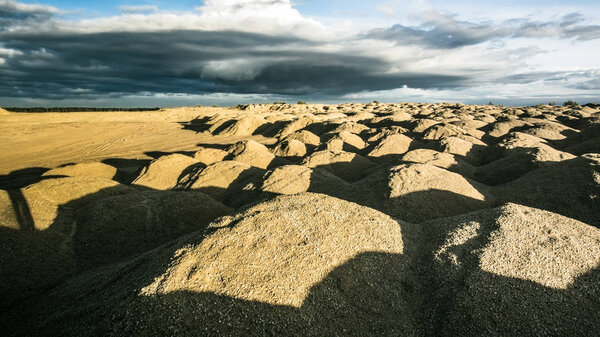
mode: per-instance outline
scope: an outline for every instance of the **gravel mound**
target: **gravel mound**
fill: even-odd
[[[413,144],[413,139],[405,135],[401,134],[391,134],[382,139],[368,155],[370,157],[382,157],[392,155],[398,155],[406,153],[410,149]]]
[[[276,138],[282,139],[291,135],[313,123],[317,121],[314,116],[309,115],[307,116],[299,117],[286,125],[277,135]]]
[[[259,168],[266,169],[273,161],[275,159],[275,155],[269,151],[267,147],[253,140],[244,140],[233,145],[227,150],[231,155],[233,160],[241,163],[245,163]]]
[[[180,154],[171,154],[154,160],[139,173],[138,177],[131,183],[134,185],[145,187],[156,190],[169,190],[175,188],[181,176],[185,175],[187,171],[192,170],[198,166],[203,167],[204,165],[194,158]]]
[[[528,336],[595,335],[600,317],[597,300],[600,293],[600,273],[596,270],[600,264],[600,231],[581,222],[549,212],[514,204],[508,204],[499,208],[481,211],[453,218],[437,220],[423,224],[429,242],[424,245],[425,251],[432,251],[433,255],[424,254],[423,266],[429,270],[434,267],[432,295],[426,300],[437,304],[429,308],[430,315],[436,315],[432,330],[440,335],[457,336],[496,336],[511,335]]]
[[[298,140],[292,139],[286,139],[279,142],[272,151],[273,154],[280,157],[304,157],[307,152],[306,145],[302,142]]]
[[[231,212],[230,208],[200,192],[147,191],[147,192],[122,195],[104,198],[94,201],[77,210],[75,218],[77,225],[73,238],[75,252],[85,265],[92,266],[114,262],[126,257],[138,254],[150,250],[189,232],[204,229],[211,222],[217,218]]]
[[[247,164],[234,161],[223,161],[208,166],[200,171],[192,173],[183,179],[185,183],[182,188],[194,190],[198,190],[227,205],[236,208],[253,201],[260,199],[260,195],[258,189],[262,184],[262,177],[264,174],[264,170]]]
[[[377,209],[396,218],[416,223],[432,219],[441,218],[467,213],[472,211],[489,207],[492,200],[488,187],[457,174],[429,164],[406,164],[387,168],[381,169],[340,191],[336,195],[344,199],[348,200]]]
[[[209,165],[217,162],[225,160],[225,159],[229,154],[228,152],[220,149],[212,148],[202,148],[194,153],[194,158],[205,165]]]
[[[205,235],[198,232],[130,262],[83,276],[56,290],[36,307],[30,307],[34,320],[19,324],[25,334],[34,335],[42,333],[76,335],[141,335],[160,336],[176,334],[185,336],[208,335],[257,335],[274,334],[301,335],[338,335],[350,332],[360,335],[374,333],[411,335],[418,334],[417,313],[408,301],[412,295],[407,285],[410,278],[403,252],[402,224],[381,213],[365,207],[323,195],[310,193],[291,196],[283,196],[247,209],[233,217],[227,217],[210,225]],[[45,303],[51,303],[58,309],[43,313]],[[82,309],[95,315],[77,315]]]
[[[250,116],[244,116],[239,119],[234,121],[232,124],[221,130],[216,131],[215,134],[221,136],[249,136],[253,134],[258,128],[267,123],[262,117]]]
[[[528,123],[515,119],[511,119],[506,121],[500,121],[492,124],[490,130],[486,133],[490,136],[498,138],[504,136],[513,130],[529,125]]]
[[[440,123],[441,122],[435,120],[429,119],[420,119],[415,122],[414,123],[411,131],[415,133],[422,133],[424,132],[431,127],[435,125]]]
[[[327,194],[331,194],[349,184],[347,183],[330,172],[326,170],[317,168],[313,169],[303,165],[286,165],[277,168],[272,171],[267,173],[261,188],[262,191],[278,194],[295,194],[303,192],[314,192]]]
[[[466,177],[472,177],[475,170],[475,167],[463,160],[449,153],[444,153],[429,149],[416,149],[404,154],[401,160],[403,161],[417,163],[428,164],[449,170],[450,171],[460,174]]]
[[[440,142],[440,147],[442,152],[453,154],[475,166],[479,165],[487,158],[488,148],[486,144],[474,138],[467,140],[463,138],[456,137],[443,138]]]
[[[320,137],[309,131],[305,130],[301,130],[288,135],[283,139],[288,140],[297,140],[307,145],[318,146],[320,145],[321,141]]]
[[[0,268],[2,275],[0,283],[0,311],[18,303],[23,299],[38,293],[56,285],[79,270],[77,258],[72,249],[72,234],[76,225],[73,214],[74,210],[92,201],[111,196],[138,193],[135,189],[107,179],[80,177],[68,177],[64,178],[47,179],[20,190],[0,191]]]
[[[88,163],[82,163],[70,165],[65,166],[53,169],[45,172],[42,176],[54,176],[58,177],[62,176],[67,177],[91,177],[107,179],[113,179],[117,173],[117,169],[114,167],[103,163],[97,162],[90,162]]]
[[[32,200],[29,205],[34,219],[41,219],[40,223],[36,221],[35,225],[38,230],[42,230],[51,224],[42,220],[48,220],[48,215],[45,210],[38,210],[36,206],[36,201],[44,201],[40,204],[49,203],[56,206],[69,204],[71,206],[77,206],[82,205],[93,200],[109,196],[124,194],[135,192],[133,188],[108,179],[84,177],[66,177],[62,178],[46,179],[27,187],[22,190],[25,199]]]
[[[549,166],[567,160],[573,159],[576,157],[569,153],[556,150],[548,145],[540,144],[535,147],[524,147],[516,148],[506,151],[509,155],[491,162],[485,165],[478,167],[475,172],[475,179],[489,185],[497,185],[509,182],[514,180],[529,172],[541,167]]]
[[[459,135],[467,134],[467,132],[461,128],[457,126],[450,124],[437,124],[432,126],[425,130],[423,135],[423,139],[432,140],[441,140],[442,138],[446,138]]]
[[[340,133],[344,132],[354,134],[359,134],[369,129],[369,127],[359,123],[348,121],[340,124],[330,131],[332,133]]]
[[[600,226],[600,154],[589,154],[570,160],[564,161],[548,167],[539,168],[524,175],[518,179],[506,184],[495,187],[493,191],[499,202],[513,202],[554,212],[576,219],[596,227]]]
[[[333,132],[328,135],[332,135],[331,139],[340,139],[343,143],[343,147],[344,151],[355,152],[364,149],[367,145],[359,136],[353,133],[346,131],[341,131],[336,133]]]
[[[325,150],[321,151],[318,151],[312,154],[305,159],[302,164],[312,168],[320,168],[329,170],[339,177],[346,181],[354,181],[358,180],[372,170],[375,166],[371,161],[357,154],[343,151],[332,151]]]

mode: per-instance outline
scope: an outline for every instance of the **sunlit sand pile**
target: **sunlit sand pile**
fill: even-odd
[[[120,150],[118,141],[92,147],[64,147],[56,152],[30,150],[37,134],[3,140],[13,149],[1,165],[6,170],[0,195],[0,327],[3,335],[109,336],[290,335],[498,336],[515,335],[591,336],[600,334],[600,108],[594,105],[566,107],[545,105],[519,108],[454,104],[370,104],[328,105],[250,105],[233,108],[184,108],[145,114],[103,114],[104,132],[116,139],[133,139]],[[84,128],[99,127],[75,114],[66,121]],[[5,124],[31,130],[13,113],[8,113]],[[29,170],[14,160],[19,152],[38,168]]]

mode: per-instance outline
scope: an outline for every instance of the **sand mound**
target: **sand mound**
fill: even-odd
[[[340,191],[335,195],[348,200],[377,209],[396,218],[411,222],[420,222],[432,219],[447,217],[470,212],[476,210],[489,207],[492,198],[488,191],[488,187],[476,182],[467,179],[460,175],[432,165],[424,164],[406,164],[389,168],[381,169]]]
[[[355,134],[351,133],[347,131],[343,131],[335,133],[333,132],[328,135],[332,135],[332,139],[340,139],[343,143],[343,151],[355,152],[365,148],[367,144],[360,137]]]
[[[122,258],[150,250],[164,243],[177,238],[183,234],[203,229],[212,221],[218,217],[228,214],[232,210],[217,201],[200,192],[187,192],[149,191],[147,192],[116,196],[100,199],[90,203],[78,210],[75,218],[77,225],[73,240],[75,252],[80,259],[84,260],[85,265],[94,266],[117,261]]]
[[[289,123],[277,134],[276,138],[282,139],[302,129],[315,122],[316,122],[316,118],[311,115],[300,117]]]
[[[272,151],[276,156],[283,157],[304,157],[307,152],[306,145],[302,142],[298,140],[292,139],[286,139],[279,142]]]
[[[542,126],[538,126],[538,127],[529,128],[529,129],[523,131],[523,134],[524,133],[548,140],[561,140],[566,139],[566,136],[556,131]]]
[[[263,118],[255,116],[244,116],[222,130],[218,130],[214,133],[217,135],[224,136],[249,136],[253,134],[259,127],[267,123]]]
[[[176,187],[180,177],[184,175],[189,171],[195,168],[205,166],[196,159],[182,154],[170,154],[172,155],[163,156],[153,161],[141,171],[137,178],[133,181],[133,185],[141,186],[157,190],[169,190]]]
[[[8,308],[17,304],[23,299],[36,293],[41,289],[54,285],[75,272],[75,262],[68,249],[62,249],[61,244],[68,239],[69,225],[64,220],[59,224],[55,221],[58,217],[58,205],[51,202],[39,196],[35,198],[31,196],[27,197],[19,190],[0,191],[0,268],[1,272],[0,291],[0,311],[4,312]],[[52,224],[52,230],[47,230]]]
[[[64,166],[50,170],[44,173],[43,176],[53,176],[58,177],[62,176],[67,177],[91,177],[107,179],[113,179],[117,173],[117,169],[114,167],[103,163],[97,162],[91,162],[87,163],[82,163]]]
[[[335,152],[344,151],[344,141],[338,137],[334,137],[325,142],[326,143],[322,147],[323,150],[331,151]]]
[[[420,265],[429,270],[434,266],[436,271],[432,278],[435,285],[430,301],[438,304],[429,308],[430,312],[439,315],[434,328],[439,335],[471,336],[498,335],[596,335],[600,314],[597,309],[597,299],[600,294],[600,274],[596,269],[600,263],[600,231],[583,223],[549,212],[514,204],[509,204],[502,207],[448,219],[443,219],[424,224],[435,253]]]
[[[569,127],[556,122],[551,121],[532,118],[529,118],[524,120],[534,126],[523,131],[524,133],[532,135],[543,139],[550,140],[562,140],[568,137],[577,135],[579,131]]]
[[[485,126],[489,125],[489,123],[485,121],[475,119],[474,120],[472,115],[466,115],[469,116],[459,121],[452,122],[449,124],[452,124],[469,132],[469,130],[478,130],[485,127]]]
[[[318,146],[320,145],[321,141],[320,137],[309,131],[305,130],[301,130],[293,133],[285,137],[284,140],[297,140],[307,145]]]
[[[485,186],[469,180],[458,174],[427,164],[409,164],[395,167],[392,171],[388,181],[389,197],[386,208],[400,210],[410,210],[411,215],[402,219],[413,222],[419,222],[430,219],[446,217],[454,215],[467,213],[482,208],[488,207],[489,196]]]
[[[198,160],[201,163],[208,165],[224,160],[229,154],[228,152],[220,149],[212,148],[200,148],[194,155],[194,159]]]
[[[518,128],[528,125],[528,124],[522,121],[515,119],[511,119],[507,121],[500,121],[492,124],[490,130],[486,133],[490,136],[495,137],[501,137],[507,134],[512,130]]]
[[[376,115],[372,113],[366,112],[360,112],[348,117],[347,120],[353,122],[359,122],[368,120],[376,117]]]
[[[413,141],[410,137],[400,134],[392,134],[382,139],[368,155],[370,157],[375,157],[375,158],[393,155],[398,155],[406,153],[414,144]]]
[[[435,120],[429,119],[420,119],[413,123],[413,126],[411,131],[417,133],[422,133],[424,132],[431,127],[435,125],[440,123],[441,122]]]
[[[373,169],[375,165],[367,159],[354,153],[339,151],[330,151],[325,150],[321,151],[318,151],[312,154],[305,159],[302,164],[312,168],[320,168],[329,170],[342,179],[348,181],[356,181],[365,175]]]
[[[91,201],[110,196],[137,192],[136,190],[107,179],[75,177],[44,180],[21,190],[0,191],[0,269],[2,273],[2,280],[0,284],[0,311],[27,297],[54,285],[75,273],[79,267],[71,246],[71,235],[76,225],[73,219],[73,211]]]
[[[338,335],[350,332],[357,335],[380,334],[418,334],[417,313],[407,302],[412,295],[406,274],[407,262],[403,255],[403,242],[400,224],[391,218],[371,209],[319,194],[302,194],[282,197],[254,206],[237,215],[212,224],[207,236],[197,233],[129,263],[105,271],[99,275],[84,275],[54,292],[62,301],[52,305],[57,309],[43,313],[44,317],[17,324],[31,335],[44,331],[58,331],[73,335],[97,334],[102,335],[198,335]],[[39,307],[30,309],[41,316],[44,302]],[[75,315],[83,309],[96,315]],[[45,299],[48,303],[53,301],[51,296]]]
[[[406,121],[407,120],[401,117],[399,119],[392,115],[385,115],[383,116],[373,117],[367,121],[363,122],[370,126],[375,127],[391,126],[392,125]]]
[[[342,133],[342,132],[354,134],[360,134],[360,133],[369,129],[369,127],[359,123],[346,121],[341,124],[340,124],[332,130],[329,132],[334,133]]]
[[[398,126],[392,126],[388,127],[373,128],[366,132],[365,131],[365,135],[369,143],[374,143],[379,141],[383,139],[388,136],[396,134],[403,134],[408,132],[408,130],[402,127]]]
[[[221,131],[226,127],[231,125],[236,121],[230,116],[217,114],[211,117],[210,117],[206,123],[206,124],[210,125],[208,128],[208,132],[212,134],[216,134],[220,131]],[[201,124],[197,120],[196,124]]]
[[[253,140],[244,140],[232,145],[228,150],[232,157],[232,160],[264,169],[268,167],[275,158],[275,155],[269,151],[267,147]]]
[[[449,153],[444,153],[428,149],[417,149],[408,152],[400,159],[403,161],[417,163],[428,164],[449,170],[450,171],[458,173],[466,177],[472,177],[475,169],[472,165],[464,161]]]
[[[83,177],[66,177],[43,180],[26,188],[18,190],[3,191],[4,198],[3,207],[3,220],[0,227],[34,231],[44,231],[62,221],[62,216],[67,214],[73,209],[94,200],[110,196],[138,192],[129,186],[122,185],[114,181],[106,179]]]
[[[442,152],[453,154],[458,156],[473,165],[479,165],[487,156],[488,149],[486,144],[474,138],[470,141],[457,137],[449,137],[441,140],[440,145]]]
[[[260,196],[258,189],[262,183],[262,178],[264,170],[247,164],[234,161],[223,161],[208,166],[202,170],[191,174],[181,181],[186,181],[184,188],[198,190],[227,205],[236,208],[250,202],[257,200]]]
[[[269,192],[279,194],[295,194],[303,192],[315,192],[319,193],[330,194],[348,185],[347,183],[328,171],[316,168],[312,169],[303,165],[286,165],[277,168],[266,174],[261,190],[265,192]]]
[[[506,157],[493,161],[476,169],[475,176],[477,180],[489,185],[498,185],[512,181],[529,172],[541,167],[549,166],[562,161],[573,159],[576,157],[568,153],[556,150],[549,146],[544,144],[540,144],[536,147],[524,148],[519,147],[506,151],[509,155]]]
[[[29,199],[38,216],[41,208],[45,208],[50,215],[48,219],[31,218],[31,213],[13,209],[13,203],[20,199],[14,197],[16,192],[0,191],[0,269],[2,273],[0,285],[0,311],[4,312],[24,299],[55,285],[77,271],[77,264],[71,250],[64,246],[64,242],[69,242],[69,233],[70,227],[64,216],[59,221],[55,221],[58,212],[56,206],[42,199],[34,200]],[[33,226],[41,221],[47,222],[43,227],[48,227],[53,224],[51,230],[39,230]],[[21,210],[28,204],[19,202]],[[29,217],[23,217],[25,213]]]
[[[98,178],[80,177],[67,177],[63,178],[59,178],[43,180],[24,189],[23,194],[26,199],[42,199],[56,205],[64,205],[68,203],[71,206],[77,206],[82,205],[93,200],[109,196],[124,194],[135,192],[130,186],[123,185],[111,180]],[[33,206],[32,211],[34,218],[36,218],[35,209]],[[36,222],[36,227],[41,230],[44,226],[39,227]]]
[[[0,107],[0,115],[6,115],[10,114],[10,112]]]
[[[20,201],[15,200],[13,203],[14,196],[13,193],[21,193],[20,191],[16,192],[11,191],[0,190],[0,229],[8,229],[19,230],[22,225],[17,217],[21,216],[19,207],[12,206]]]
[[[394,111],[391,116],[392,117],[394,121],[398,121],[398,122],[402,121],[406,121],[414,119],[413,118],[413,116],[409,113],[402,111]]]
[[[461,128],[457,126],[450,124],[437,124],[432,126],[425,130],[423,135],[423,139],[432,140],[439,140],[443,138],[446,138],[454,136],[467,134],[467,132]]]
[[[493,192],[500,202],[513,202],[555,212],[584,222],[594,226],[600,226],[600,154],[588,154],[581,157],[561,162],[551,166],[537,169],[526,174],[520,178],[504,185],[494,188]]]
[[[567,152],[577,155],[581,155],[587,153],[600,153],[600,137],[596,137],[580,143],[575,145],[570,146],[564,150],[569,151]]]
[[[507,134],[498,145],[503,151],[504,155],[510,155],[510,151],[515,149],[524,148],[528,148],[539,147],[543,144],[548,144],[544,139],[531,135],[521,132],[512,132]]]

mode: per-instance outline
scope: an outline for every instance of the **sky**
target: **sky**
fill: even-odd
[[[0,0],[0,106],[98,106],[140,107],[195,105],[227,105],[299,100],[327,103],[356,102],[456,102],[485,104],[526,105],[573,100],[583,103],[600,101],[600,2],[588,0],[569,1],[379,0],[372,1],[246,0],[165,1],[161,0],[108,0],[100,1],[46,0],[32,1]]]

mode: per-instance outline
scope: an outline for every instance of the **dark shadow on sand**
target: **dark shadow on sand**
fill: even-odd
[[[424,223],[419,225],[402,224],[404,251],[402,255],[373,252],[361,253],[333,270],[323,280],[312,286],[302,305],[298,307],[246,300],[208,292],[178,291],[150,297],[140,294],[140,290],[153,282],[169,268],[175,253],[181,247],[200,244],[205,236],[201,230],[162,245],[158,249],[122,262],[86,271],[51,290],[47,289],[43,297],[26,300],[0,317],[0,325],[7,336],[164,336],[168,335],[189,336],[205,335],[236,336],[291,335],[297,336],[350,335],[480,336],[485,335],[596,335],[600,321],[600,296],[597,285],[600,280],[600,270],[592,270],[580,277],[566,290],[548,288],[532,282],[480,271],[478,259],[473,253],[487,245],[494,227],[478,231],[477,236],[450,251],[461,258],[461,268],[436,260],[432,252],[443,243],[448,233],[457,228]],[[474,278],[482,289],[470,289],[469,284]]]

